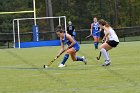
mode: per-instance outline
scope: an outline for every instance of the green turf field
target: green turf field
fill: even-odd
[[[95,59],[99,52],[99,50],[95,51],[93,45],[91,44],[87,44],[81,45],[81,50],[76,54],[83,57],[83,55],[87,57],[88,64],[84,65],[83,63],[77,62],[72,62],[71,58],[70,57],[66,64],[68,66],[64,68],[59,68],[57,67],[59,63],[62,59],[63,55],[51,65],[51,67],[47,69],[43,69],[42,66],[53,59],[58,52],[58,51],[60,47],[47,47],[37,48],[15,49],[1,49],[0,52],[0,93],[140,93],[140,42],[121,42],[118,46],[118,47],[114,49],[109,52],[112,61],[112,65],[108,67],[101,67],[101,66],[103,59],[102,57],[98,63]]]

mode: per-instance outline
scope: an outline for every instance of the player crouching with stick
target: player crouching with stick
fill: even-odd
[[[64,32],[62,29],[58,28],[57,27],[56,33],[58,37],[60,37],[61,46],[60,53],[59,51],[58,56],[64,49],[64,45],[66,45],[67,43],[68,47],[66,50],[66,54],[65,54],[63,59],[59,66],[57,67],[65,67],[65,63],[69,57],[70,54],[72,59],[74,61],[80,61],[85,63],[86,64],[87,64],[86,59],[83,55],[83,57],[80,57],[76,56],[76,52],[78,52],[80,48],[80,47],[77,41],[73,38],[72,37],[72,36]]]
[[[119,44],[119,40],[117,35],[113,29],[105,20],[101,19],[100,21],[99,19],[99,24],[100,28],[104,30],[104,34],[105,34],[102,41],[105,42],[99,46],[99,48],[104,57],[105,61],[102,65],[102,66],[106,66],[110,65],[111,60],[110,59],[108,53],[106,52],[112,49],[112,48],[117,46]]]

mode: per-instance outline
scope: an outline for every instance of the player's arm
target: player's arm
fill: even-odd
[[[90,31],[90,35],[92,35],[92,29],[93,31],[92,27],[93,23],[91,25]]]
[[[75,26],[73,26],[73,31],[75,31]]]
[[[103,30],[100,26],[99,28],[99,32],[101,32]]]
[[[61,46],[61,48],[57,55],[58,58],[59,56],[64,50],[64,45],[62,41],[62,38],[60,38]]]
[[[106,42],[108,40],[107,36],[108,38],[109,32],[109,28],[104,26],[103,27],[103,28],[106,32],[102,40],[102,42]]]
[[[76,36],[75,27],[74,25],[73,28],[73,36]]]
[[[73,47],[76,42],[74,40],[71,36],[72,35],[66,34],[67,39],[72,43],[68,46],[68,49],[72,47]]]

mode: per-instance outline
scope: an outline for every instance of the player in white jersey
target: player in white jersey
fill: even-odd
[[[102,66],[106,66],[110,65],[110,61],[111,63],[108,53],[106,52],[112,49],[112,48],[117,46],[119,44],[119,40],[117,35],[115,31],[113,29],[105,20],[101,19],[100,21],[99,19],[99,25],[101,29],[103,29],[105,34],[102,40],[104,43],[99,46],[99,48],[104,57],[105,61]]]

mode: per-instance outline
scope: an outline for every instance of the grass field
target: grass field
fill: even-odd
[[[95,61],[95,57],[99,54],[99,50],[95,51],[93,45],[91,44],[87,44],[81,45],[81,50],[76,54],[83,57],[83,55],[87,57],[88,64],[84,65],[83,63],[77,62],[72,62],[71,58],[70,57],[66,64],[68,66],[64,68],[59,68],[57,67],[59,63],[62,59],[63,55],[51,65],[52,66],[46,69],[43,69],[42,66],[53,59],[59,50],[60,47],[46,47],[36,48],[14,49],[1,49],[0,52],[0,93],[140,93],[140,42],[121,42],[118,46],[118,47],[114,49],[109,52],[112,62],[111,66],[107,67],[101,67],[102,62],[103,60],[103,56],[99,62]]]

